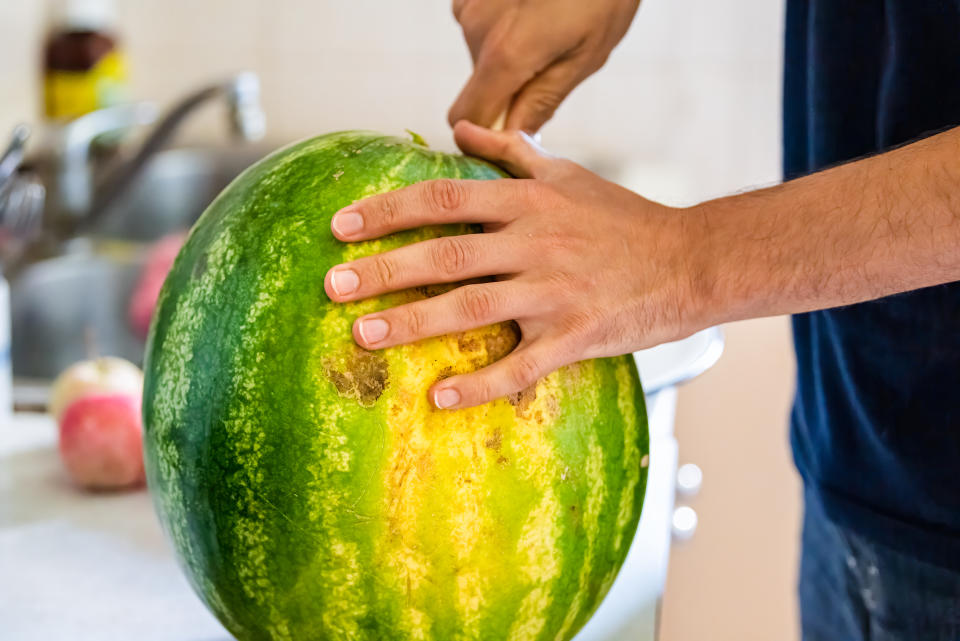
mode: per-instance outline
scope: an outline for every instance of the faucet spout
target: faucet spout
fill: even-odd
[[[259,77],[251,72],[242,72],[233,77],[228,96],[234,135],[246,141],[256,141],[262,139],[265,133],[265,115],[261,106]]]
[[[251,72],[241,72],[222,82],[202,88],[189,95],[169,110],[161,119],[130,161],[116,171],[97,189],[88,215],[83,222],[86,226],[98,218],[107,207],[126,191],[150,158],[166,144],[184,120],[200,106],[218,97],[226,100],[229,107],[232,133],[245,141],[253,141],[261,138],[265,130],[265,117],[260,104],[260,89],[258,76]]]
[[[95,186],[91,163],[91,148],[94,140],[102,134],[130,129],[137,125],[149,124],[157,120],[157,110],[151,103],[133,103],[102,109],[78,118],[64,128],[59,166],[56,173],[57,201],[67,233],[78,233],[91,226],[111,204],[126,192],[151,158],[166,145],[183,122],[199,107],[217,98],[227,103],[231,134],[241,140],[256,141],[265,133],[265,119],[260,100],[260,86],[258,76],[251,72],[240,72],[221,82],[200,88],[179,101],[162,116],[130,159],[111,171]]]
[[[94,200],[93,175],[91,164],[91,151],[94,141],[102,135],[129,130],[137,126],[149,124],[157,118],[157,109],[152,103],[136,102],[104,108],[79,117],[64,128],[56,186],[57,201],[60,209],[69,218],[74,219],[87,215]]]

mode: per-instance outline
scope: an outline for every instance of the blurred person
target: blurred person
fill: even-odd
[[[479,222],[487,233],[433,240],[337,266],[326,275],[327,293],[340,302],[419,285],[496,275],[494,282],[462,286],[442,295],[357,319],[353,333],[360,346],[376,349],[511,319],[517,321],[523,338],[513,353],[483,370],[446,379],[431,387],[431,400],[440,408],[464,408],[517,392],[565,363],[640,350],[723,322],[792,313],[799,378],[790,422],[793,453],[806,490],[799,591],[803,639],[960,639],[960,323],[960,127],[960,27],[960,2],[907,0],[843,3],[827,0],[788,0],[786,14],[782,185],[677,209],[652,202],[544,151],[531,139],[572,89],[601,66],[626,32],[639,4],[634,0],[457,0],[453,6],[474,62],[473,73],[448,113],[462,151],[490,159],[519,179],[485,182],[435,180],[360,201],[338,212],[331,224],[341,241],[365,240],[405,228],[444,222]],[[487,129],[505,112],[506,132]]]

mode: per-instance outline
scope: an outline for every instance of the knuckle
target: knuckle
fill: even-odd
[[[462,204],[464,200],[464,190],[462,186],[458,181],[451,179],[438,179],[430,181],[426,185],[426,195],[429,205],[440,211],[450,211],[458,209]]]
[[[535,358],[531,355],[526,353],[519,353],[514,356],[509,372],[510,380],[516,390],[524,389],[532,385],[538,380],[540,372],[539,364]]]
[[[467,400],[471,404],[480,404],[488,402],[495,398],[494,387],[490,373],[485,370],[472,375],[467,375],[462,378],[458,385],[463,395],[464,400]]]
[[[498,304],[497,298],[489,287],[479,286],[466,286],[460,288],[459,305],[460,316],[469,322],[481,324],[486,322],[491,318]]]
[[[538,118],[547,119],[553,115],[561,103],[565,95],[559,90],[550,89],[531,93],[527,98],[529,110]]]
[[[381,255],[372,259],[371,270],[378,284],[383,288],[388,289],[392,287],[397,283],[399,276],[398,271],[398,267],[392,259]]]
[[[421,306],[417,305],[411,305],[404,311],[404,317],[403,324],[408,337],[415,338],[422,337],[427,325],[427,318],[425,313]]]
[[[393,228],[399,225],[400,219],[400,208],[395,198],[391,195],[385,195],[377,200],[375,214],[381,227],[388,228]]]
[[[478,377],[480,380],[476,381],[473,392],[475,395],[475,399],[484,402],[488,402],[492,400],[496,397],[494,390],[494,385],[488,376]]]
[[[489,44],[484,50],[482,56],[482,63],[492,68],[498,68],[512,70],[515,66],[515,57],[511,54],[515,53],[512,46],[506,38],[493,36]]]
[[[561,324],[561,327],[564,334],[574,341],[581,341],[592,342],[597,336],[601,327],[600,316],[597,312],[590,310],[575,312],[566,315]]]
[[[432,256],[435,269],[446,276],[453,276],[463,273],[470,265],[473,258],[470,244],[461,238],[451,237],[439,239],[435,244]]]
[[[480,64],[489,69],[496,69],[509,76],[527,81],[535,75],[536,70],[531,67],[530,57],[531,53],[528,47],[509,29],[496,29],[496,33],[491,33],[481,55]]]

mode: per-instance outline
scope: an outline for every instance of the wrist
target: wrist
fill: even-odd
[[[735,212],[728,206],[727,199],[718,199],[701,203],[683,210],[684,245],[687,258],[691,320],[694,326],[693,331],[745,318],[756,288],[749,275],[754,271],[750,268],[747,249],[741,246],[743,236],[735,233]]]

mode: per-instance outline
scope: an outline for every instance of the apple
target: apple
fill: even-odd
[[[134,333],[142,338],[147,336],[150,324],[162,287],[179,251],[186,240],[186,233],[176,233],[164,237],[155,244],[148,255],[141,275],[133,291],[128,308],[128,318],[130,326]]]
[[[118,357],[103,357],[92,360],[79,362],[64,370],[53,383],[48,406],[51,414],[59,424],[66,408],[74,401],[82,397],[95,394],[124,394],[138,399],[142,396],[143,378],[141,370],[134,364]]]
[[[143,485],[145,480],[143,460],[142,427],[140,412],[140,397],[121,393],[117,394],[97,394],[85,396],[70,403],[63,412],[59,428],[59,451],[69,475],[76,485],[90,489],[116,489]]]

